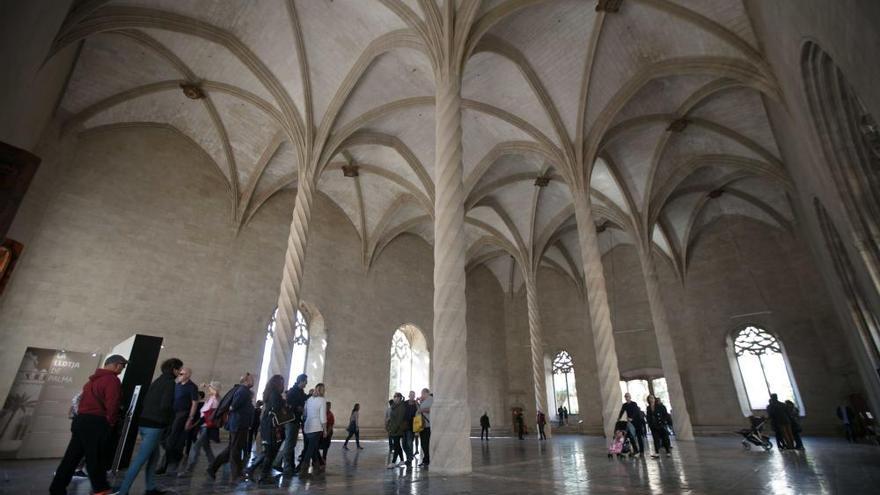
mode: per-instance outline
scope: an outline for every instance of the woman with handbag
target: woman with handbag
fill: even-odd
[[[272,482],[272,466],[279,449],[281,442],[282,425],[287,419],[287,411],[285,402],[281,394],[285,391],[283,375],[273,375],[270,379],[263,392],[263,409],[260,421],[261,453],[246,470],[246,474],[251,478],[256,469],[262,465],[262,475],[259,482]]]
[[[348,450],[347,444],[353,435],[356,441],[356,445],[359,450],[363,449],[359,442],[359,414],[360,404],[356,403],[353,408],[350,416],[350,420],[347,429],[348,434],[343,447],[344,450]]]
[[[186,468],[179,473],[179,477],[183,477],[191,475],[200,455],[200,450],[204,450],[207,459],[209,464],[213,463],[215,457],[211,446],[211,442],[219,442],[219,428],[215,423],[213,416],[219,404],[220,398],[220,384],[216,380],[207,385],[207,394],[203,405],[200,410],[200,428],[197,438],[190,451]]]

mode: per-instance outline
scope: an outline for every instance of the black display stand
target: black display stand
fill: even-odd
[[[129,360],[122,379],[122,397],[121,404],[125,412],[122,421],[112,467],[114,472],[125,468],[129,465],[137,438],[138,420],[142,408],[142,404],[153,378],[164,338],[137,334],[116,347],[111,353],[120,353]]]

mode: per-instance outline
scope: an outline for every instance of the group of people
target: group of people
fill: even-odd
[[[620,410],[618,421],[626,423],[626,427],[617,429],[615,436],[609,449],[610,453],[619,453],[625,438],[629,439],[633,456],[637,458],[645,455],[645,440],[649,429],[653,438],[654,452],[650,457],[659,459],[661,446],[665,451],[666,456],[671,458],[671,447],[669,431],[671,424],[671,417],[667,409],[659,398],[652,395],[647,396],[647,406],[644,413],[637,403],[632,400],[630,393],[625,393],[624,397],[625,401]]]
[[[417,399],[414,391],[410,391],[406,400],[401,392],[396,392],[389,401],[385,416],[385,426],[388,434],[389,450],[389,461],[387,465],[389,469],[402,466],[411,466],[421,447],[421,462],[418,467],[428,467],[430,463],[430,449],[431,427],[430,415],[433,402],[433,395],[428,388],[424,388]]]
[[[568,423],[569,415],[569,411],[567,406],[559,406],[557,409],[557,413],[558,423],[560,427]]]
[[[802,429],[800,423],[800,413],[793,401],[787,399],[784,403],[778,400],[778,395],[772,392],[768,405],[766,409],[771,425],[776,437],[777,447],[781,450],[790,449],[803,450],[804,448],[801,436]]]
[[[151,383],[143,400],[137,422],[141,442],[118,488],[112,489],[107,478],[115,448],[112,434],[121,417],[121,385],[118,376],[129,363],[123,356],[113,355],[89,379],[75,399],[71,412],[71,441],[50,485],[50,495],[64,495],[71,480],[84,465],[95,495],[128,494],[139,475],[143,470],[147,495],[165,493],[157,486],[156,477],[163,475],[187,476],[193,473],[203,451],[208,461],[207,474],[213,479],[224,464],[229,464],[230,482],[236,483],[244,479],[255,479],[257,470],[261,471],[260,482],[274,482],[273,467],[281,470],[285,475],[317,473],[324,469],[335,422],[330,403],[325,400],[326,387],[321,382],[306,393],[307,375],[299,375],[291,388],[286,390],[282,375],[271,376],[260,400],[254,403],[254,377],[246,372],[234,387],[221,396],[221,386],[217,381],[202,385],[203,391],[191,379],[192,371],[178,358],[167,359],[160,366],[161,375]],[[359,404],[355,404],[351,414],[345,448],[353,435],[359,450]],[[215,456],[211,444],[220,442],[220,428],[228,430],[228,441],[224,449]],[[294,455],[300,432],[304,442],[301,454],[295,462]],[[257,436],[260,442],[259,454],[250,459]],[[423,436],[423,444],[428,442],[430,428]],[[426,416],[431,405],[428,400]]]

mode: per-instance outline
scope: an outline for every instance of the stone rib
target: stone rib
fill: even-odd
[[[464,228],[464,202],[460,81],[456,75],[437,79],[436,92],[435,136],[436,140],[435,189],[433,330],[434,334],[433,379],[435,386],[435,400],[432,410],[431,469],[444,474],[463,474],[471,472],[470,423],[468,401],[465,277],[466,248]]]
[[[607,295],[605,280],[594,220],[589,199],[585,193],[581,191],[574,194],[575,211],[584,270],[584,275],[596,358],[602,408],[603,425],[606,438],[612,438],[614,427],[622,402],[619,382],[620,376]]]
[[[300,301],[311,212],[314,198],[312,179],[304,175],[299,182],[295,201],[287,247],[278,302],[278,310],[269,371],[270,375],[281,374],[286,380],[290,370],[293,346],[293,329]]]
[[[646,285],[648,300],[662,368],[667,384],[672,410],[672,416],[676,439],[681,440],[694,440],[693,432],[681,381],[680,374],[671,337],[665,308],[662,299],[660,286],[655,265],[651,256],[650,247],[641,246],[638,250]]]
[[[533,380],[534,384],[535,402],[537,410],[543,412],[548,418],[547,400],[546,379],[544,365],[544,352],[543,333],[540,315],[536,279],[536,274],[525,274],[527,294],[527,300]],[[549,421],[545,427],[545,433],[547,437],[551,437],[551,425]]]

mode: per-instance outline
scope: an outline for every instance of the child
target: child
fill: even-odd
[[[609,445],[608,457],[612,458],[616,455],[621,455],[622,453],[624,441],[625,436],[623,431],[619,430],[615,431],[615,436],[610,446]]]

